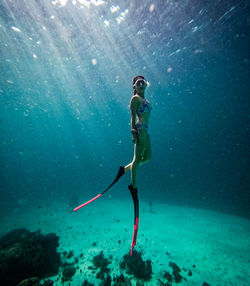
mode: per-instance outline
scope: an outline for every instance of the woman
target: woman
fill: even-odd
[[[133,199],[134,205],[134,225],[133,236],[130,254],[132,256],[134,246],[136,245],[138,229],[139,219],[139,205],[137,185],[137,179],[138,167],[143,164],[151,160],[151,149],[150,138],[148,132],[148,125],[151,109],[152,109],[150,104],[145,98],[145,90],[147,86],[147,82],[143,76],[136,76],[133,80],[133,87],[134,93],[130,102],[131,118],[131,124],[132,140],[135,144],[134,151],[134,157],[132,162],[125,167],[120,167],[119,171],[115,179],[116,183],[122,175],[129,170],[131,171],[131,183],[128,187]]]
[[[131,118],[131,124],[132,140],[135,144],[134,149],[134,157],[131,163],[124,167],[120,167],[119,171],[116,177],[116,183],[122,175],[129,170],[131,171],[131,183],[132,183],[129,187],[129,191],[137,190],[137,179],[138,167],[143,164],[151,160],[151,150],[150,137],[148,133],[148,126],[150,114],[152,108],[148,100],[145,99],[145,91],[148,84],[143,76],[136,76],[133,80],[133,90],[134,92],[130,102]]]
[[[74,209],[76,211],[88,204],[99,198],[115,184],[123,174],[129,170],[131,171],[131,179],[132,183],[128,187],[131,193],[133,199],[134,205],[134,223],[133,238],[131,248],[130,255],[132,255],[133,249],[136,244],[138,228],[139,220],[139,204],[137,192],[137,177],[138,167],[143,164],[151,160],[151,151],[150,138],[147,132],[148,130],[148,125],[151,109],[152,109],[150,104],[145,98],[145,90],[148,84],[143,76],[138,76],[133,79],[133,87],[134,93],[132,97],[130,102],[131,118],[131,124],[132,140],[135,144],[134,151],[134,157],[131,163],[124,167],[121,166],[113,182],[101,193],[95,197]]]

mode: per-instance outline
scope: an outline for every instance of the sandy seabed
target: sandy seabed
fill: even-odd
[[[146,202],[140,201],[140,217],[137,244],[134,249],[142,253],[143,260],[151,260],[153,275],[149,282],[142,281],[142,285],[160,285],[159,280],[166,282],[163,277],[165,271],[170,271],[169,262],[175,262],[181,269],[180,274],[187,279],[179,283],[173,283],[173,285],[200,286],[205,282],[212,286],[250,286],[250,220],[209,210],[182,207],[159,203],[151,205]],[[132,200],[118,200],[106,196],[81,209],[74,213],[66,203],[39,205],[33,207],[23,206],[13,211],[11,215],[1,216],[0,235],[16,228],[24,227],[32,231],[41,230],[43,234],[56,233],[59,237],[59,252],[73,251],[74,255],[73,259],[78,258],[78,268],[71,281],[62,283],[59,276],[49,278],[55,281],[54,285],[80,286],[85,279],[97,286],[102,282],[96,278],[96,272],[90,269],[93,264],[93,257],[103,251],[104,256],[112,262],[108,267],[112,278],[122,273],[131,279],[132,285],[136,285],[137,279],[121,270],[119,265],[124,255],[129,253],[132,237],[134,213]]]

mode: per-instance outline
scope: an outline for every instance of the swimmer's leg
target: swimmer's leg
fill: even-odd
[[[143,156],[141,158],[141,162],[140,160],[139,166],[140,166],[151,161],[151,148],[150,137],[147,133],[147,136],[145,140],[145,148]]]
[[[138,168],[140,164],[141,159],[142,161],[142,156],[144,152],[145,147],[144,144],[143,140],[139,140],[137,141],[139,142],[135,143],[134,152],[134,157],[132,162],[125,167],[126,172],[127,171],[130,170],[131,172],[131,180],[133,188],[137,188],[137,180]]]
[[[139,219],[139,205],[138,194],[137,196],[138,191],[137,188],[133,188],[133,186],[131,185],[129,185],[128,188],[129,189],[133,199],[134,207],[134,225],[133,236],[132,243],[131,247],[130,256],[132,256],[134,246],[136,245],[138,229]]]

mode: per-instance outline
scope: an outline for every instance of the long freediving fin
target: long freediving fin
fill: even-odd
[[[124,167],[120,166],[117,174],[114,180],[113,181],[104,191],[93,198],[86,202],[81,205],[80,205],[74,209],[72,210],[75,211],[76,211],[90,203],[94,201],[100,197],[112,187],[120,178],[121,177],[122,177],[125,172]]]
[[[133,236],[131,248],[130,255],[131,257],[133,253],[133,249],[136,244],[137,240],[138,227],[139,221],[139,205],[138,194],[137,188],[133,188],[133,186],[131,185],[129,185],[128,188],[132,196],[134,205],[134,223]]]

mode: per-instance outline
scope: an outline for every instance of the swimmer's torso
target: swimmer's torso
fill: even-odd
[[[141,97],[136,95],[136,96],[139,100],[139,102],[138,107],[136,112],[137,114],[138,119],[137,124],[144,124],[148,125],[150,116],[150,113],[152,109],[152,107],[148,100],[144,99],[146,98],[141,98]]]

